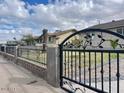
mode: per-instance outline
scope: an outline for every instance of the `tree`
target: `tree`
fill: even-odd
[[[34,45],[35,43],[35,41],[32,35],[30,34],[26,35],[24,35],[22,39],[22,41],[25,41],[27,45]]]

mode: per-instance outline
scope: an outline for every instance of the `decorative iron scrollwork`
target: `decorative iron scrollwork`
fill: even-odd
[[[64,85],[68,85],[69,89],[70,88],[73,93],[78,93],[76,92],[81,93],[86,93],[85,87],[83,90],[80,88],[75,88],[72,84],[72,83],[68,81],[64,81],[63,83]]]
[[[119,43],[119,39],[106,39],[105,36],[104,38],[102,34],[88,33],[82,37],[85,37],[82,39],[76,39],[71,41],[67,41],[64,45],[65,48],[81,48],[86,49],[88,46],[92,48],[104,48],[103,43],[108,42],[109,42],[111,46],[109,47],[112,47],[114,49],[119,46],[121,48],[123,48],[123,44],[121,44]],[[99,39],[95,41],[99,41],[99,43],[95,44],[92,42],[96,39],[94,38],[96,37]]]

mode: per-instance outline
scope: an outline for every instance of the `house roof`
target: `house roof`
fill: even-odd
[[[52,33],[48,33],[49,36],[59,36],[63,34],[65,34],[69,32],[76,32],[78,30],[74,29],[68,29],[70,30],[61,31],[57,31]]]
[[[62,31],[58,31],[51,33],[47,33],[48,36],[59,36],[69,32],[76,32],[78,30],[74,29],[70,29],[68,30]],[[41,38],[43,35],[42,33],[42,35],[37,38]]]
[[[120,27],[124,26],[124,19],[122,20],[114,21],[106,23],[95,25],[88,28],[91,28],[104,29],[108,29]]]

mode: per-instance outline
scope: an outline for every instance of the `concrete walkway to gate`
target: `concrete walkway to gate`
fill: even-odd
[[[12,62],[5,59],[1,56],[0,57],[0,93],[66,93],[66,92],[59,88],[55,88],[50,85],[44,80],[35,76],[30,72],[22,67],[17,65]],[[124,80],[120,80],[120,93],[124,93]],[[112,93],[117,93],[116,83],[118,82],[114,81],[112,83]],[[104,85],[104,89],[107,90],[108,90],[109,87],[108,82],[105,82]],[[86,91],[83,93],[97,93],[95,92],[94,92],[86,88]],[[78,85],[75,85],[72,87],[77,88],[81,88],[83,90],[84,88]],[[101,88],[101,84],[99,81],[98,86],[100,88]],[[82,93],[79,91],[77,92],[75,93]],[[91,84],[94,85],[94,83]]]
[[[0,57],[0,93],[64,93],[64,91],[63,91],[59,88],[55,88],[51,86],[44,80],[35,76],[30,72],[23,68],[17,65],[13,64],[13,62],[8,61],[1,56]]]

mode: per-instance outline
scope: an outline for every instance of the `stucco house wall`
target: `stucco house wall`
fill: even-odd
[[[124,20],[119,20],[115,21],[114,19],[114,21],[106,23],[95,25],[88,28],[102,29],[104,29],[115,32],[119,34],[120,34],[118,31],[118,29],[122,29],[123,29],[123,30],[122,30],[123,34],[120,35],[124,35],[124,26]],[[104,34],[102,34],[104,38],[114,40],[119,39],[119,44],[123,44],[124,46],[124,40],[119,38],[112,35],[103,33]],[[107,42],[103,44],[104,46],[109,47],[110,46],[110,42]],[[97,41],[97,40],[96,39],[96,41]]]

